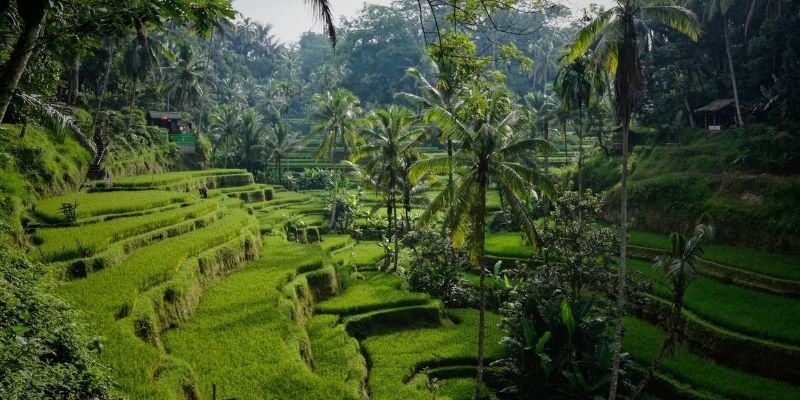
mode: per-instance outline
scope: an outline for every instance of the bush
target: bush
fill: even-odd
[[[591,299],[585,298],[571,304],[552,293],[546,294],[523,289],[516,300],[503,309],[502,325],[509,334],[501,340],[510,356],[497,363],[504,367],[505,387],[502,392],[513,398],[525,399],[536,398],[601,398],[608,393],[611,370],[613,339],[606,335],[607,327],[606,321],[593,315],[593,304]],[[622,374],[621,388],[630,387],[624,380],[626,375]]]
[[[0,254],[0,333],[0,398],[7,399],[34,398],[52,398],[56,399],[77,398],[109,398],[110,383],[105,371],[95,360],[98,344],[82,334],[73,321],[74,317],[65,304],[40,289],[38,281],[42,271],[21,258],[2,250]]]
[[[470,283],[464,279],[464,271],[470,267],[464,250],[453,248],[448,238],[433,230],[423,230],[409,233],[403,240],[404,245],[412,249],[412,255],[405,273],[411,289],[415,291],[427,293],[433,297],[440,298],[447,307],[460,307],[473,303],[472,295],[469,289]]]

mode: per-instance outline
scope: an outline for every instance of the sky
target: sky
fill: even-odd
[[[259,22],[272,24],[275,36],[285,43],[296,41],[302,33],[311,30],[318,32],[322,31],[321,25],[315,22],[310,9],[304,0],[233,0],[233,8],[242,13],[244,17],[248,17]],[[389,5],[393,0],[332,0],[333,11],[337,16],[337,22],[340,16],[353,17],[365,2],[375,4]],[[557,0],[575,9],[579,9],[593,3],[608,5],[612,0]]]

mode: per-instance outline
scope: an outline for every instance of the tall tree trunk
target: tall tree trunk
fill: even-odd
[[[336,226],[337,213],[338,203],[337,205],[336,194],[336,185],[333,185],[332,191],[331,206],[331,217],[330,230],[333,231]]]
[[[737,125],[741,126],[745,125],[742,116],[738,93],[738,88],[730,46],[727,29],[727,19],[724,14],[721,19],[723,24],[723,35],[726,52],[730,74],[734,97],[735,105],[737,116]]]
[[[448,185],[452,184],[453,180],[453,170],[452,166],[454,146],[452,139],[447,138],[446,145],[448,160]]]
[[[102,86],[99,93],[97,106],[95,111],[94,116],[92,123],[91,133],[93,134],[96,126],[98,117],[101,110],[104,97],[107,87],[109,77],[111,69],[113,64],[113,60],[116,47],[112,44],[109,54],[109,58],[107,63]]]
[[[211,56],[212,47],[214,35],[214,29],[212,28],[209,40],[207,51],[207,57],[205,63],[204,69],[203,86],[206,87],[209,71],[208,69]],[[198,118],[199,128],[204,129],[205,121],[203,117],[204,116],[205,102],[204,100],[205,96],[205,90],[201,92],[200,102],[200,106]]]
[[[484,361],[485,349],[485,318],[486,308],[485,259],[485,224],[487,173],[486,161],[481,161],[479,167],[478,201],[474,224],[477,239],[475,244],[477,247],[477,265],[479,269],[479,314],[478,335],[477,366],[476,379],[472,400],[478,400],[483,384]]]
[[[407,186],[404,190],[403,198],[404,210],[404,234],[410,230],[410,223],[411,201],[411,191]]]
[[[126,133],[129,132],[132,123],[135,105],[136,97],[136,91],[137,83],[138,79],[134,78],[131,89],[131,98],[129,112],[129,117],[127,123],[126,129]]]
[[[578,193],[581,194],[583,193],[582,170],[583,148],[583,127],[584,129],[583,120],[583,113],[581,108],[579,106],[578,115],[578,126],[576,130],[577,135],[579,140],[579,147],[577,165],[577,175]],[[579,207],[578,211],[580,216],[581,210]]]
[[[15,44],[9,59],[3,67],[0,77],[0,123],[3,120],[12,97],[34,48],[35,43],[42,29],[46,14],[46,1],[42,0],[17,1],[17,10],[24,21],[20,35]]]
[[[681,294],[676,297],[667,325],[667,335],[653,358],[649,367],[635,389],[631,397],[632,400],[639,396],[657,369],[664,355],[673,345],[677,339],[680,320],[682,311],[683,299],[683,295]]]
[[[686,96],[684,96],[684,106],[686,107],[688,118],[690,125],[693,129],[696,125],[693,115],[692,110],[688,102],[688,100]],[[680,142],[680,140],[677,141]]]
[[[393,200],[391,190],[387,197],[387,201],[386,205],[387,209],[386,213],[387,217],[387,229],[386,231],[387,239],[391,238],[392,233],[393,229],[392,225],[393,217]],[[387,245],[385,252],[384,263],[384,270],[388,270],[391,261],[390,256],[390,251]]]
[[[394,222],[394,258],[393,260],[394,264],[393,268],[396,272],[398,268],[399,250],[399,237],[398,220],[398,216],[396,202],[396,195],[392,195],[395,201],[393,216]]]
[[[80,64],[80,60],[78,56],[75,56],[76,58],[70,72],[70,83],[69,104],[73,106],[77,104],[79,93],[80,77],[79,72]]]
[[[609,396],[609,400],[615,400],[618,386],[620,364],[621,360],[621,344],[623,332],[623,319],[625,307],[626,266],[627,248],[627,196],[628,160],[629,145],[628,142],[630,117],[624,119],[623,123],[622,142],[622,166],[620,196],[620,229],[619,233],[620,249],[620,261],[618,274],[616,306],[617,310],[614,340],[614,350],[612,362],[612,376]]]
[[[565,158],[564,162],[566,163],[568,159],[567,137],[567,122],[566,117],[562,122],[563,137],[564,143],[564,154]]]

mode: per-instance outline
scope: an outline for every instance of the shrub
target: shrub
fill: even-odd
[[[465,306],[472,303],[472,295],[469,289],[469,284],[464,278],[464,271],[470,267],[466,254],[463,249],[455,249],[448,238],[433,230],[422,230],[409,233],[403,240],[404,245],[412,248],[412,255],[405,273],[412,290],[427,293],[433,297],[440,298],[446,306],[451,307]]]
[[[593,301],[587,297],[571,304],[551,293],[545,294],[529,291],[520,291],[518,299],[503,309],[502,325],[509,334],[501,341],[510,355],[497,363],[504,367],[505,385],[503,392],[520,399],[541,398],[601,398],[608,393],[611,370],[612,338],[606,335],[607,326],[606,321],[593,315]],[[630,385],[623,381],[622,388]]]
[[[40,289],[38,282],[42,270],[3,249],[0,253],[0,333],[0,398],[8,399],[25,398],[109,398],[110,382],[104,370],[96,361],[97,344],[84,335],[73,322],[74,316],[63,303]]]

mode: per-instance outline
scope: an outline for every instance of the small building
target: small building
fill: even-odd
[[[171,134],[181,133],[191,130],[191,124],[187,125],[183,123],[181,113],[177,112],[148,111],[147,122],[150,125],[157,126],[166,130]]]
[[[147,118],[148,125],[160,127],[167,130],[169,134],[169,140],[177,145],[182,153],[187,154],[194,154],[197,141],[197,137],[192,131],[191,123],[184,123],[180,112],[148,111]]]
[[[694,110],[695,116],[697,121],[702,121],[704,127],[709,130],[717,131],[736,126],[736,113],[735,99],[716,99],[710,103]],[[743,113],[746,112],[744,107],[740,105]],[[744,114],[742,118],[747,118]]]

